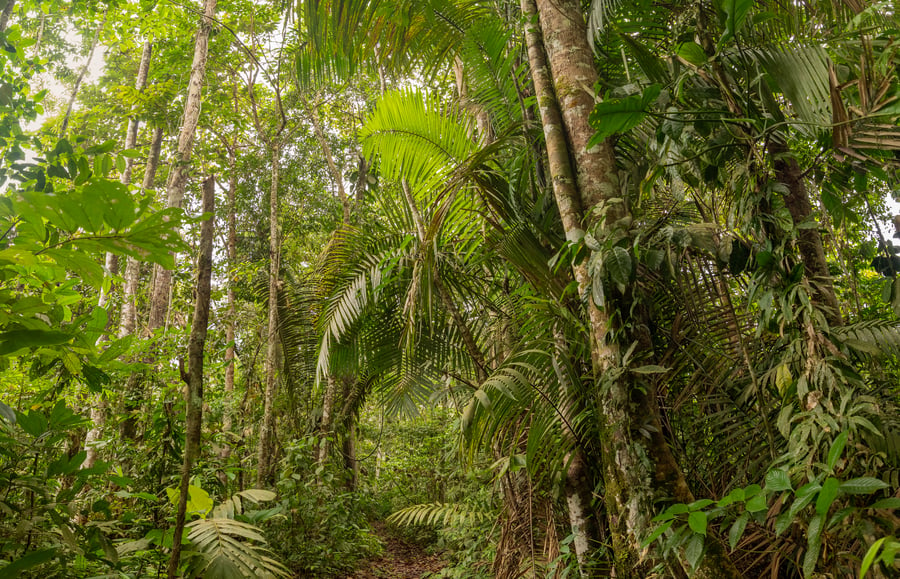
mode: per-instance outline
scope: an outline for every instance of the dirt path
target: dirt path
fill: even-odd
[[[380,558],[367,561],[364,566],[351,575],[347,575],[347,579],[418,579],[425,575],[438,572],[446,564],[439,555],[428,555],[421,546],[407,542],[395,536],[381,525],[376,524],[376,531],[385,544],[385,552]]]

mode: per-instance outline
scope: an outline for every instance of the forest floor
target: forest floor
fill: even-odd
[[[376,532],[385,544],[385,551],[380,557],[364,562],[362,567],[352,574],[348,575],[347,579],[417,579],[430,574],[439,572],[447,563],[438,555],[427,553],[424,547],[404,540],[394,534],[382,524],[375,524]]]

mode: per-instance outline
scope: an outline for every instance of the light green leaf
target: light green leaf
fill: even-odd
[[[695,511],[690,513],[688,520],[688,524],[691,530],[698,534],[705,536],[707,531],[707,516],[705,512],[701,511]]]

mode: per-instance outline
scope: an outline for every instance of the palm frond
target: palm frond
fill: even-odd
[[[411,506],[396,511],[387,518],[387,522],[403,526],[421,525],[451,527],[471,527],[494,517],[493,513],[460,503],[432,503]]]

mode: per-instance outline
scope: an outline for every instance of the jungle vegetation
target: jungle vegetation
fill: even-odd
[[[432,577],[844,578],[896,576],[900,501],[900,233],[894,228],[900,170],[900,23],[894,0],[515,0],[0,0],[0,322],[0,577],[348,577],[385,552],[385,536],[401,537],[442,558]]]

